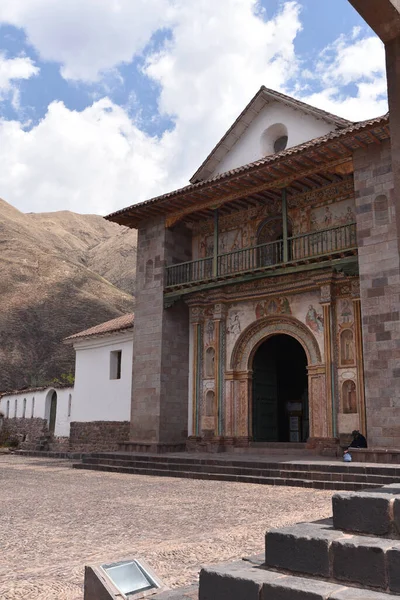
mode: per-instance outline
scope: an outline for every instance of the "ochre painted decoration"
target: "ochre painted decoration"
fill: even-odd
[[[343,383],[342,390],[342,409],[344,414],[350,414],[357,413],[357,407],[356,386],[355,381],[348,380]]]
[[[341,332],[340,337],[340,362],[342,366],[352,365],[355,364],[355,354],[354,337],[353,333],[351,329],[346,329]]]
[[[324,328],[324,320],[322,314],[317,312],[317,311],[311,303],[306,314],[305,321],[309,328],[313,331],[317,333],[319,332],[323,332]]]
[[[214,348],[210,347],[208,347],[205,354],[205,376],[208,378],[212,378],[214,377],[215,367],[215,352]]]
[[[257,319],[270,315],[277,315],[282,314],[291,315],[292,313],[289,301],[287,297],[284,296],[282,297],[273,298],[263,302],[259,302],[256,306],[255,311]]]

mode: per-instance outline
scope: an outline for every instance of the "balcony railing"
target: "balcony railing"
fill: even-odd
[[[356,226],[354,222],[344,225],[288,238],[286,252],[284,246],[285,241],[281,240],[220,254],[216,257],[209,257],[170,266],[166,268],[166,287],[182,286],[205,282],[251,272],[268,270],[282,266],[299,264],[313,260],[329,259],[344,252],[356,249]]]

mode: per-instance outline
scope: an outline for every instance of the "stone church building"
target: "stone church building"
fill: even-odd
[[[138,248],[130,441],[126,450],[226,449],[271,444],[304,444],[319,451],[334,447],[355,428],[367,435],[370,446],[400,447],[399,258],[388,115],[355,124],[262,86],[193,176],[188,186],[113,213],[106,218],[138,230]]]

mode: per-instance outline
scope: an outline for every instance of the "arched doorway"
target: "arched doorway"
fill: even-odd
[[[50,390],[47,395],[46,400],[46,419],[48,424],[49,432],[54,435],[56,423],[57,409],[57,394],[55,390]]]
[[[261,224],[258,230],[257,235],[258,266],[266,266],[275,265],[283,262],[284,253],[283,248],[283,229],[282,214],[269,218]],[[288,236],[291,237],[292,233],[292,229],[290,221],[288,221]],[[289,261],[291,257],[290,243],[288,249]]]
[[[307,367],[307,355],[301,343],[291,336],[286,334],[279,334],[268,337],[257,349],[253,357],[252,406],[252,422],[253,440],[257,442],[305,442],[309,436],[308,378]]]

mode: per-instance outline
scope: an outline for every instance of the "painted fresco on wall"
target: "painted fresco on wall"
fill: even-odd
[[[206,322],[205,327],[205,337],[206,345],[211,345],[214,341],[214,340],[215,323],[213,319],[210,319]]]
[[[226,354],[226,363],[228,370],[230,364],[231,356],[234,346],[240,334],[252,323],[257,319],[267,316],[292,316],[305,324],[310,305],[315,309],[316,317],[313,312],[311,320],[314,328],[310,327],[318,343],[323,358],[324,354],[324,340],[322,311],[319,302],[319,292],[315,291],[305,293],[267,298],[254,303],[254,300],[241,301],[231,305],[228,310],[227,319]]]
[[[314,305],[310,304],[306,313],[305,318],[305,322],[307,325],[314,333],[323,332],[324,328],[324,322],[322,312],[318,312]]]
[[[344,201],[320,207],[311,211],[310,216],[310,227],[311,231],[315,231],[332,227],[343,225],[350,223],[355,222],[355,206],[353,198]]]
[[[228,317],[228,319],[226,329],[227,333],[232,335],[236,337],[241,333],[241,326],[240,322],[239,313],[238,311],[233,311]]]
[[[355,348],[354,337],[352,329],[344,329],[340,334],[340,364],[344,366],[349,365],[355,364]]]
[[[278,297],[276,298],[268,299],[268,300],[257,303],[255,310],[256,318],[258,319],[268,315],[276,315],[283,314],[290,315],[292,314],[290,305],[289,301],[287,297]]]
[[[310,207],[303,207],[301,208],[297,208],[290,210],[288,214],[292,224],[292,235],[298,235],[310,232]]]
[[[353,304],[350,298],[345,298],[338,301],[338,320],[340,324],[344,325],[353,323],[354,319]]]

